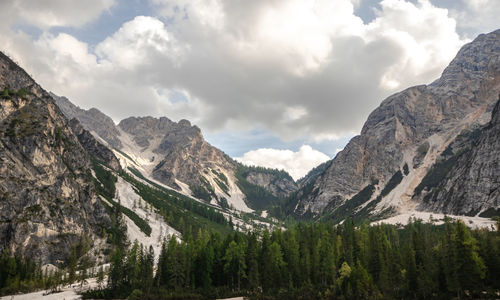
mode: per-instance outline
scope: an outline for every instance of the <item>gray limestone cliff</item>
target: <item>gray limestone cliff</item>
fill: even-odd
[[[96,195],[91,177],[91,167],[90,158],[69,126],[68,121],[48,94],[23,70],[2,53],[0,53],[0,131],[0,245],[10,248],[11,252],[20,252],[40,259],[42,263],[54,263],[67,259],[73,245],[79,241],[81,237],[89,237],[91,241],[98,241],[101,228],[109,225],[109,217]]]
[[[220,150],[208,143],[204,138],[200,129],[186,120],[174,122],[165,117],[158,118],[148,117],[131,117],[121,121],[118,126],[122,131],[130,136],[143,156],[149,155],[150,161],[155,163],[150,173],[153,178],[171,187],[180,188],[179,184],[186,184],[196,197],[209,201],[214,200],[223,206],[230,205],[235,198],[245,202],[247,206],[256,209],[262,209],[276,203],[278,198],[283,198],[296,189],[295,183],[287,173],[274,170],[261,170],[256,168],[246,167],[233,160]],[[257,195],[265,195],[257,198]]]
[[[257,171],[250,171],[244,178],[250,183],[264,188],[269,191],[272,195],[278,198],[285,198],[297,189],[297,186],[293,179],[286,173],[282,176],[278,176],[274,173],[261,172]]]
[[[96,159],[113,169],[117,171],[121,169],[120,162],[111,150],[96,140],[92,134],[88,131],[83,128],[83,127],[76,118],[70,119],[69,125],[74,133],[77,137],[80,143],[86,151]]]
[[[489,124],[482,128],[474,130],[466,135],[467,139],[455,147],[450,146],[448,150],[443,153],[438,161],[423,180],[414,197],[422,199],[418,209],[432,211],[438,211],[449,214],[490,216],[500,211],[500,99],[492,111],[492,118]]]
[[[491,116],[491,112],[500,92],[500,30],[491,33],[478,36],[474,41],[464,46],[443,73],[441,77],[431,84],[412,87],[387,98],[370,114],[359,135],[353,138],[344,149],[331,162],[328,167],[314,182],[310,193],[304,193],[299,200],[295,210],[299,215],[308,212],[316,215],[321,214],[328,206],[328,211],[334,211],[366,188],[370,193],[364,193],[363,203],[372,202],[373,208],[379,211],[386,209],[394,211],[414,209],[418,205],[412,197],[414,190],[439,156],[457,136],[465,129],[486,124]],[[471,194],[463,201],[468,202],[477,201]],[[432,207],[438,210],[443,208],[436,204]],[[402,171],[405,176],[398,176]]]
[[[227,161],[225,154],[205,141],[200,130],[197,126],[192,126],[189,121],[182,120],[177,123],[172,121],[165,117],[160,118],[146,117],[131,117],[121,121],[118,125],[120,129],[132,136],[136,144],[143,148],[149,148],[154,154],[154,159],[156,163],[151,175],[157,180],[170,186],[177,187],[176,179],[192,187],[205,185],[203,178],[203,173],[212,170],[219,172],[235,169],[233,165]]]

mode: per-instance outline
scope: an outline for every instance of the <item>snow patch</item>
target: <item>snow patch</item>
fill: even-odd
[[[192,197],[192,193],[188,185],[185,183],[177,179],[175,179],[175,183],[181,188],[181,193],[182,193],[190,197]]]
[[[136,226],[134,222],[124,215],[127,227],[127,233],[131,242],[135,240],[147,247],[152,246],[155,252],[155,257],[159,257],[162,242],[165,237],[174,235],[180,238],[181,234],[164,222],[163,217],[150,205],[137,194],[131,184],[119,177],[116,185],[117,193],[115,202],[119,199],[122,206],[126,207],[135,212],[138,216],[147,221],[150,226],[152,231],[149,237]]]
[[[63,289],[63,291],[59,293],[46,294],[46,291],[40,291],[26,294],[22,294],[6,296],[0,298],[0,299],[5,300],[31,300],[35,299],[52,300],[61,300],[59,299],[72,300],[81,299],[81,295],[80,297],[73,288],[68,287]]]
[[[216,196],[220,199],[225,197],[230,207],[237,210],[245,212],[253,212],[253,210],[247,206],[245,202],[246,196],[241,191],[238,187],[234,179],[233,174],[229,174],[224,170],[213,170],[224,175],[227,179],[228,193],[224,192],[218,184],[217,185],[216,179],[220,181],[217,175],[212,172],[212,169],[208,168],[209,173],[203,176],[210,184],[214,189]]]
[[[476,217],[462,216],[448,215],[436,213],[428,212],[416,212],[403,213],[386,219],[370,223],[373,224],[380,224],[405,225],[409,223],[410,219],[415,218],[420,219],[425,222],[434,224],[439,225],[444,223],[444,218],[447,217],[457,220],[460,219],[469,227],[477,229],[478,228],[486,228],[492,230],[496,230],[496,222],[488,218]]]
[[[253,212],[253,210],[246,205],[245,201],[246,197],[244,193],[239,189],[236,183],[233,179],[234,178],[233,176],[229,176],[225,174],[228,179],[228,184],[230,197],[227,198],[228,204],[238,210],[245,212]]]

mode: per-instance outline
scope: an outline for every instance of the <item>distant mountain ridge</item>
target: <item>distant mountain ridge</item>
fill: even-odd
[[[474,41],[464,46],[439,78],[431,84],[412,87],[389,97],[370,114],[359,136],[354,137],[343,150],[330,162],[328,167],[315,179],[308,193],[301,193],[294,207],[294,213],[300,215],[311,214],[315,216],[334,215],[340,220],[348,216],[362,215],[366,217],[378,218],[415,210],[429,210],[435,212],[449,212],[475,215],[498,206],[498,172],[498,153],[495,149],[497,136],[492,137],[491,129],[481,144],[491,155],[479,159],[480,155],[473,144],[471,157],[459,159],[443,183],[437,184],[443,190],[433,192],[432,202],[423,203],[422,197],[414,195],[415,190],[436,163],[438,159],[462,132],[482,128],[489,122],[493,108],[500,92],[500,29],[491,33],[478,36]],[[476,178],[470,173],[479,166],[488,168],[489,179],[479,176],[482,181],[491,180],[487,188],[473,192],[475,185],[466,183]],[[469,189],[464,193],[458,192],[456,186],[459,182]]]
[[[124,167],[136,168],[144,174],[161,183],[221,207],[232,207],[238,210],[247,211],[267,209],[297,189],[297,185],[289,175],[279,175],[283,172],[247,167],[232,159],[220,150],[214,147],[204,140],[201,130],[186,120],[174,122],[165,117],[158,118],[150,117],[130,117],[123,120],[117,125],[107,116],[95,108],[87,110],[82,109],[73,104],[66,97],[59,97],[53,94],[53,98],[68,118],[77,118],[82,125],[99,139],[105,141],[121,160]]]

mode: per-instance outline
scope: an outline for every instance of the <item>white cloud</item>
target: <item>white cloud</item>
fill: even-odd
[[[106,59],[117,68],[124,68],[130,70],[134,70],[139,66],[154,63],[151,59],[153,53],[159,55],[163,58],[169,58],[174,62],[178,63],[181,58],[182,52],[178,47],[175,40],[168,32],[163,22],[153,17],[137,16],[132,20],[124,24],[116,33],[109,37],[97,46],[96,53],[102,58]],[[182,50],[187,51],[187,49]]]
[[[381,79],[382,87],[388,90],[404,88],[419,81],[423,83],[437,76],[455,55],[457,51],[464,43],[456,32],[456,21],[448,16],[448,10],[433,6],[428,0],[420,0],[418,6],[408,2],[397,0],[384,0],[380,3],[382,10],[377,13],[377,18],[367,26],[367,40],[379,40],[386,38],[394,42],[401,50],[397,63],[388,66]]]
[[[83,107],[97,106],[116,120],[132,115],[165,115],[173,119],[187,118],[209,131],[234,129],[247,131],[257,128],[265,128],[286,141],[298,139],[320,141],[358,132],[367,116],[388,94],[411,85],[427,83],[435,79],[465,41],[456,34],[455,22],[444,9],[437,8],[425,0],[421,0],[416,4],[401,0],[383,0],[373,23],[365,24],[354,13],[354,6],[364,1],[332,0],[212,0],[208,1],[166,0],[153,0],[162,16],[155,17],[139,16],[125,23],[113,34],[97,45],[89,45],[68,34],[51,35],[44,32],[35,42],[28,36],[0,26],[3,39],[2,49],[10,53],[46,88],[71,99]],[[97,2],[97,9],[83,12],[81,19],[70,20],[75,11],[67,12],[68,19],[56,22],[70,26],[78,26],[94,18],[112,5],[112,1]],[[16,10],[24,1],[0,4],[0,17]],[[184,96],[186,101],[174,101],[168,97],[180,93]],[[33,21],[38,27],[51,26],[57,23]],[[54,14],[63,14],[66,5],[50,10]],[[28,10],[35,20],[44,20]]]
[[[250,151],[246,153],[241,157],[235,159],[246,165],[252,165],[285,170],[291,175],[294,180],[297,180],[306,175],[308,171],[320,164],[330,159],[327,155],[319,151],[312,149],[312,147],[308,145],[304,145],[296,152],[289,150],[284,150],[265,148]]]
[[[500,10],[500,1],[496,0],[457,0],[458,6],[450,9],[450,13],[457,21],[459,30],[464,31],[468,36],[472,38],[476,35],[482,33],[486,33],[498,29],[500,26],[499,18]]]
[[[16,22],[23,22],[37,26],[44,29],[56,26],[61,26],[78,27],[86,24],[91,21],[96,19],[102,12],[110,9],[115,4],[115,0],[87,0],[83,1],[79,0],[17,0],[13,1],[6,1],[0,5],[8,15],[7,17]]]
[[[193,5],[185,1],[156,0],[168,20],[173,20],[168,29],[178,37],[179,42],[189,45],[191,53],[185,56],[185,64],[180,65],[181,72],[172,80],[164,78],[163,84],[177,84],[197,96],[213,113],[201,117],[203,127],[211,129],[246,128],[250,126],[264,126],[287,141],[303,136],[318,141],[325,137],[339,136],[358,131],[367,115],[385,96],[411,85],[427,83],[436,79],[464,42],[455,32],[455,21],[447,15],[447,11],[436,7],[426,0],[422,0],[417,4],[401,0],[383,0],[375,21],[366,25],[355,15],[352,1],[305,0],[243,1],[212,0],[205,5]]]

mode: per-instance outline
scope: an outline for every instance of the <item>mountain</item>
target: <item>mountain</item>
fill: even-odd
[[[156,118],[152,117],[130,117],[123,120],[116,126],[111,119],[95,108],[84,110],[74,105],[66,98],[53,95],[54,99],[66,116],[78,119],[84,128],[92,132],[97,139],[105,141],[120,159],[123,166],[136,170],[151,180],[182,192],[217,206],[225,208],[232,207],[238,210],[247,212],[266,209],[297,189],[296,183],[286,172],[262,168],[258,168],[245,166],[232,159],[220,150],[206,142],[200,129],[186,120],[175,122],[165,117]]]
[[[421,199],[418,210],[439,211],[449,214],[462,215],[476,215],[489,217],[500,213],[500,98],[494,107],[490,123],[483,128],[464,133],[465,142],[460,145],[454,145],[455,141],[442,153],[440,157],[417,188],[414,198]]]
[[[238,208],[242,210],[248,210],[242,195],[238,190],[234,180],[230,180],[234,171],[234,167],[223,152],[207,143],[204,139],[199,128],[191,125],[189,121],[183,119],[177,123],[165,118],[142,117],[142,118],[131,117],[121,121],[118,126],[120,130],[124,132],[124,136],[130,137],[130,141],[124,142],[125,146],[122,151],[132,154],[132,157],[136,156],[140,167],[146,174],[150,175],[157,181],[180,190],[190,190],[194,196],[209,202],[213,199],[217,202],[223,201],[222,198],[226,198]]]
[[[68,121],[48,93],[44,90],[22,69],[0,51],[0,108],[0,241],[3,247],[7,247],[11,253],[23,254],[35,258],[43,264],[69,260],[73,248],[87,241],[87,246],[95,250],[92,254],[101,255],[101,250],[105,249],[103,228],[110,226],[110,219],[96,193],[91,174],[92,170],[91,155],[86,151],[73,131]],[[97,147],[93,138],[87,136],[87,142]]]
[[[405,212],[419,210],[476,215],[498,205],[498,154],[490,151],[499,145],[494,130],[482,128],[491,120],[491,113],[500,91],[500,30],[478,36],[474,41],[464,46],[438,79],[431,84],[412,87],[388,97],[369,116],[362,129],[361,134],[353,138],[344,149],[329,163],[327,168],[308,185],[301,189],[310,189],[307,193],[299,191],[300,197],[294,200],[294,212],[299,215],[326,215],[339,221],[348,216],[380,218]],[[457,149],[453,150],[463,152],[458,146],[464,134],[479,129],[480,140],[470,146],[468,152],[453,160],[452,170],[438,183],[434,183],[431,192],[426,186],[418,196],[416,190],[429,173],[435,169],[451,144],[455,143]],[[493,123],[486,128],[497,128]]]
[[[119,140],[120,133],[117,129],[112,119],[97,109],[93,108],[86,110],[80,108],[72,103],[65,97],[59,97],[52,93],[50,93],[65,116],[70,120],[74,118],[76,119],[88,130],[95,133],[95,135],[101,138],[114,148],[121,148],[122,146],[120,139]]]
[[[90,264],[108,262],[111,247],[125,248],[136,240],[147,248],[152,247],[155,257],[159,256],[163,239],[173,236],[189,235],[205,230],[223,233],[275,225],[273,221],[239,211],[226,209],[191,197],[160,184],[144,170],[157,164],[150,154],[158,157],[158,162],[174,157],[172,151],[181,155],[200,155],[199,159],[187,160],[187,164],[179,163],[181,168],[191,165],[214,167],[206,171],[216,175],[219,165],[206,159],[223,160],[224,167],[236,169],[237,165],[229,158],[203,140],[199,129],[185,121],[174,123],[165,118],[126,119],[117,127],[111,119],[95,109],[85,111],[73,105],[65,98],[56,98],[65,111],[64,115],[53,99],[54,95],[46,92],[22,69],[0,51],[0,239],[4,264],[6,256],[15,254],[19,259],[32,258],[29,262],[41,263],[44,267],[53,270],[60,268],[74,269],[78,263],[83,269]],[[122,150],[110,149],[110,143],[119,146]],[[140,136],[151,138],[141,140]],[[123,151],[128,151],[133,158]]]
[[[77,119],[74,118],[69,121],[69,125],[74,134],[76,135],[80,143],[85,150],[96,159],[102,162],[107,166],[116,171],[120,170],[121,166],[119,161],[112,151],[101,143],[96,140],[92,134],[88,131],[84,129]]]

